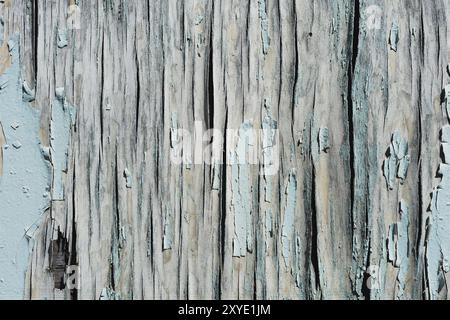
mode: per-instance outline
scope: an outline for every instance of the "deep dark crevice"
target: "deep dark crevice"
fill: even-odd
[[[72,203],[73,208],[72,217],[72,223],[71,246],[69,261],[69,265],[74,266],[78,266],[77,247],[77,237],[76,214],[76,200],[75,196],[76,176],[76,168],[77,167],[73,166],[73,182]],[[78,300],[78,290],[76,287],[70,291],[70,300]],[[80,275],[78,273],[76,281],[79,284]]]
[[[294,4],[294,14],[295,20],[294,18],[295,24],[294,38],[295,44],[294,43],[295,55],[295,77],[293,86],[294,90],[294,93],[292,99],[292,107],[291,112],[292,122],[292,131],[294,127],[295,114],[295,110],[297,101],[296,100],[297,88],[299,81],[299,62],[300,64],[299,57],[298,39],[297,18],[297,14],[296,7]]]
[[[424,194],[422,189],[423,185],[423,172],[421,159],[422,151],[422,138],[423,140],[422,129],[423,131],[422,124],[423,118],[421,109],[422,93],[422,77],[420,72],[418,78],[418,99],[419,103],[418,112],[418,154],[419,154],[417,166],[418,172],[418,209],[417,222],[418,220],[417,236],[415,245],[417,253],[415,257],[417,261],[416,265],[419,266],[417,272],[423,274],[422,278],[426,281],[426,276],[421,266],[420,259],[425,259],[421,252],[422,248],[427,245],[426,242],[426,230],[422,233],[422,227],[425,222],[423,213],[426,205],[423,200]],[[421,291],[424,296],[425,294],[425,289],[424,282],[421,283],[423,287],[419,288],[418,292],[418,296],[421,296]]]
[[[115,163],[114,200],[115,207],[114,212],[114,224],[113,235],[111,245],[111,267],[110,282],[111,288],[114,292],[116,290],[115,267],[115,261],[113,261],[115,255],[119,245],[120,229],[120,223],[119,200],[119,190],[120,180],[119,182],[120,177],[118,171],[118,159],[117,148],[116,150]]]
[[[316,290],[320,288],[320,275],[319,254],[318,250],[319,248],[318,241],[317,210],[315,201],[315,197],[311,197],[311,227],[312,225],[311,232],[311,261],[314,272],[315,278],[315,282]],[[315,195],[317,193],[315,180],[316,174],[314,166],[313,167],[313,178],[311,179],[312,187],[312,191]]]
[[[213,44],[213,13],[211,16],[209,36],[209,51],[208,64],[207,87],[207,94],[205,116],[205,122],[208,130],[214,129],[214,112],[215,108],[214,99],[214,67]],[[222,268],[219,266],[218,274],[216,279],[218,282],[216,287],[220,289],[221,275]],[[216,168],[214,163],[212,161],[212,153],[211,156],[211,163],[210,168],[211,176],[214,177]],[[218,221],[223,229],[225,225],[225,221]],[[218,292],[216,298],[220,300],[220,294],[221,290],[217,290]],[[211,4],[211,11],[214,12],[214,4]],[[225,189],[222,190],[222,194],[225,194],[226,186],[225,184]],[[215,141],[211,140],[210,143],[215,143]],[[222,215],[218,218],[222,220]],[[204,173],[207,173],[206,167]],[[222,247],[222,253],[225,249]],[[210,139],[214,139],[213,137]]]
[[[361,290],[362,292],[362,294],[365,300],[371,300],[371,290],[367,285],[363,285]],[[365,271],[363,280],[364,279],[363,283],[366,284],[370,282],[371,280],[372,275]],[[371,263],[370,262],[370,254],[367,254],[366,261],[365,266],[366,264],[367,269],[366,269],[367,271]],[[370,248],[371,246],[369,242],[369,244],[369,251],[370,253]]]
[[[252,212],[252,223],[253,229],[252,231],[254,235],[253,240],[254,245],[253,252],[255,257],[256,265],[253,271],[253,298],[256,302],[256,300],[260,299],[257,294],[258,292],[258,278],[257,276],[259,268],[264,269],[262,274],[265,274],[265,263],[259,264],[258,261],[264,259],[264,254],[261,253],[260,245],[262,248],[262,244],[258,245],[260,234],[264,232],[260,228],[260,224],[256,221],[264,221],[265,217],[263,216],[262,211],[258,211],[258,212],[254,214]],[[262,176],[258,174],[257,178],[257,182],[255,186],[255,195],[259,195],[253,200],[257,202],[256,206],[260,206],[263,197],[261,193]],[[263,286],[263,297],[262,299],[266,299],[264,280],[259,283]]]
[[[419,156],[418,161],[418,195],[419,199],[418,204],[419,209],[418,220],[418,226],[416,247],[417,249],[417,259],[423,259],[423,266],[419,268],[418,272],[421,272],[422,280],[422,287],[419,292],[420,297],[420,292],[425,301],[428,293],[427,291],[429,287],[427,271],[428,267],[427,264],[427,260],[424,256],[426,255],[421,253],[421,246],[427,246],[426,239],[428,221],[425,220],[424,211],[426,209],[426,205],[423,200],[424,195],[422,190],[424,177],[423,172],[421,157],[423,150],[423,139],[424,137],[422,133],[424,129],[422,126],[424,119],[422,108],[422,102],[423,98],[422,93],[423,89],[422,80],[422,73],[418,71],[418,77],[417,81],[418,85],[418,99],[419,103],[418,110],[418,136],[419,134],[418,143],[418,152]],[[421,5],[420,10],[420,31],[418,39],[421,54],[418,55],[419,62],[419,66],[423,68],[424,64],[425,37],[423,15],[423,9]],[[422,233],[422,227],[425,223],[425,229]],[[422,237],[424,242],[422,244]]]
[[[357,43],[355,44],[355,38],[352,34],[356,31],[354,25],[351,31],[353,40],[353,44],[349,46],[349,50],[352,55],[352,62],[348,64],[347,85],[347,112],[348,128],[349,150],[349,164],[351,175],[350,194],[351,220],[352,225],[351,226],[352,238],[354,237],[353,230],[354,223],[353,210],[355,187],[355,171],[354,162],[355,164],[354,155],[354,145],[353,106],[353,96],[352,92],[353,86],[353,78],[357,55],[355,48],[355,45],[357,46]],[[359,22],[355,19],[354,23]]]
[[[38,71],[38,48],[39,26],[38,22],[39,18],[39,13],[38,9],[39,7],[38,0],[34,0],[32,3],[32,31],[33,43],[32,48],[33,60],[33,64],[34,72],[33,76],[36,82]],[[35,83],[35,86],[37,86],[37,83]]]
[[[352,38],[353,42],[352,49],[352,56],[351,75],[355,74],[354,73],[357,60],[359,45],[360,23],[360,2],[359,0],[355,0],[354,14],[353,17]]]
[[[149,252],[147,251],[147,255],[150,253],[149,260],[150,258],[150,265],[153,271],[154,269],[155,271],[154,249],[153,245],[154,243],[154,234],[153,229],[154,231],[153,218],[153,210],[150,210],[149,219],[148,233],[147,237],[149,241],[149,243],[147,243],[147,250],[151,251]],[[152,280],[155,284],[155,273],[154,272],[152,276]],[[155,295],[155,289],[157,288],[153,288],[153,295]]]
[[[349,48],[349,56],[351,53],[352,59],[348,66],[348,73],[347,78],[348,82],[347,87],[347,103],[348,101],[347,110],[349,148],[349,167],[351,175],[350,192],[350,227],[352,243],[352,252],[356,249],[353,248],[355,236],[355,215],[356,215],[354,206],[355,202],[355,185],[356,181],[355,158],[355,149],[354,128],[353,105],[353,90],[354,74],[357,62],[359,48],[360,18],[360,1],[356,0],[354,5],[353,20],[353,24],[350,29]],[[354,290],[358,290],[355,287]]]
[[[54,288],[57,289],[62,290],[66,288],[65,278],[66,272],[66,266],[68,265],[70,253],[69,252],[69,245],[68,241],[62,232],[58,228],[58,237],[56,240],[52,240],[49,249],[49,255],[50,259],[49,268],[53,276],[54,282]]]
[[[221,195],[220,199],[221,203],[220,218],[220,239],[221,261],[221,265],[219,269],[219,278],[222,285],[222,275],[223,267],[225,263],[226,259],[225,254],[226,232],[226,218],[227,208],[226,204],[227,176],[227,154],[226,150],[227,142],[227,137],[224,133],[223,156],[222,168],[221,185]],[[225,118],[225,129],[228,122],[228,111]],[[222,290],[219,290],[219,299],[222,299]]]
[[[253,300],[256,301],[258,300],[257,290],[258,286],[258,281],[257,274],[258,268],[262,267],[257,263],[254,269],[253,270]],[[258,241],[254,241],[255,246],[254,250],[255,252],[255,261],[258,262],[258,261],[260,258],[260,257],[258,249]]]
[[[213,61],[213,45],[212,26],[212,22],[211,25],[210,38],[209,55],[208,78],[207,103],[207,107],[205,113],[205,121],[207,124],[207,129],[210,129],[214,127],[214,77],[213,70],[214,72]]]
[[[104,100],[105,70],[105,34],[103,30],[102,40],[101,53],[101,73],[100,94],[100,133],[101,145],[103,149],[104,143],[104,114],[103,109],[105,108],[104,104]]]
[[[305,205],[305,219],[306,237],[307,239],[305,251],[306,257],[311,257],[313,254],[312,235],[313,233],[312,228],[313,222],[312,215],[313,209],[312,205],[314,196],[313,183],[313,172],[312,165],[308,165],[303,168],[304,176],[305,176],[303,184],[303,202]],[[312,268],[310,263],[312,259],[304,259],[304,268],[306,271],[304,278],[307,284],[305,291],[307,299],[314,299],[313,284],[312,282],[314,269]],[[305,145],[310,146],[311,136],[311,120],[307,126],[305,122]],[[306,152],[305,157],[311,157],[311,151],[309,147],[304,151]],[[281,194],[279,194],[278,202],[281,203]]]
[[[418,253],[414,256],[417,260],[420,256],[419,253],[420,253],[422,245],[422,235],[423,213],[424,205],[423,201],[423,197],[424,195],[422,190],[423,182],[422,165],[420,162],[418,165],[418,217],[417,215],[418,225],[416,239],[415,249]]]
[[[137,45],[137,43],[135,43],[135,54],[136,74],[136,82],[137,90],[136,94],[137,96],[135,116],[135,138],[136,148],[138,148],[139,127],[140,110],[141,96],[141,92],[140,73],[140,69]],[[135,32],[137,35],[137,30]]]

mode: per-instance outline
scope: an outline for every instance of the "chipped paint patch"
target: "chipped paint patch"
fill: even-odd
[[[203,23],[205,18],[202,14],[198,14],[195,18],[194,20],[194,24],[197,26]]]
[[[65,92],[64,88],[57,88],[55,91],[56,98],[53,102],[52,107],[51,132],[51,160],[53,167],[53,190],[52,199],[56,201],[64,201],[64,184],[65,178],[68,168],[68,158],[72,131],[72,127],[75,125],[76,109],[68,103],[65,97]]]
[[[292,271],[292,275],[295,279],[296,284],[297,288],[301,288],[302,287],[301,270],[301,240],[299,236],[298,235],[295,239],[295,257],[293,266]]]
[[[129,189],[133,188],[132,187],[132,183],[133,185],[132,181],[133,179],[132,180],[132,175],[128,168],[127,167],[124,171],[124,176],[126,183],[126,187]]]
[[[180,141],[178,134],[179,123],[178,118],[178,114],[175,112],[173,112],[171,116],[171,120],[170,137],[171,148],[175,148],[178,144]]]
[[[319,133],[318,142],[319,140],[319,152],[323,152],[327,153],[330,148],[329,139],[329,129],[325,127],[326,128],[320,128]]]
[[[0,83],[9,83],[0,92],[0,121],[3,125],[4,137],[7,143],[13,144],[15,148],[9,148],[7,144],[3,145],[3,164],[4,174],[0,178],[0,244],[2,248],[0,258],[0,268],[3,281],[0,285],[0,299],[20,299],[24,297],[25,275],[28,265],[28,257],[32,246],[30,236],[27,231],[38,224],[50,204],[49,199],[42,196],[50,189],[51,179],[51,168],[41,153],[39,137],[39,113],[28,104],[24,102],[22,97],[23,85],[21,78],[21,68],[19,54],[18,37],[14,36],[9,42],[10,53],[12,58],[10,67],[5,69],[0,76]],[[20,123],[20,126],[15,129],[8,124]]]
[[[57,42],[58,48],[62,49],[68,46],[68,41],[67,30],[63,29],[58,29],[57,38],[58,36]]]
[[[438,299],[442,290],[447,287],[445,274],[450,271],[450,212],[449,208],[450,200],[450,165],[441,162],[438,173],[441,177],[441,181],[439,185],[432,193],[432,201],[430,206],[431,216],[428,221],[427,230],[428,238],[426,244],[427,276],[429,288],[429,297],[432,299]],[[445,126],[442,130],[441,135],[442,146],[446,149],[448,146],[448,134],[449,127]]]
[[[164,216],[164,220],[163,225],[164,225],[163,232],[163,250],[168,250],[172,249],[174,235],[173,237],[174,220],[174,216],[171,209],[167,208],[166,208]]]
[[[399,39],[399,28],[398,23],[394,21],[392,24],[391,30],[390,32],[389,43],[392,51],[397,52]]]
[[[266,0],[258,0],[259,10],[258,8],[260,22],[261,24],[261,37],[262,43],[263,53],[265,56],[268,52],[270,46],[269,27],[267,11]]]
[[[272,203],[273,191],[273,180],[271,176],[276,172],[275,168],[278,169],[278,165],[274,161],[278,161],[277,154],[277,143],[278,125],[277,121],[273,119],[269,104],[266,98],[264,106],[265,112],[265,116],[262,123],[262,148],[263,164],[264,186],[264,201],[268,203]]]
[[[232,194],[232,205],[234,209],[234,225],[235,229],[233,243],[233,257],[245,257],[247,252],[252,250],[252,232],[251,228],[252,222],[252,192],[250,184],[250,166],[246,162],[246,158],[247,152],[251,143],[251,132],[252,126],[250,122],[245,122],[239,130],[239,135],[236,148],[234,152],[231,156],[233,165],[231,166],[232,182],[231,180]]]
[[[23,90],[23,101],[26,102],[31,102],[35,100],[35,90],[31,89],[28,84],[27,81],[23,81],[23,86],[22,84]]]
[[[121,300],[121,295],[113,290],[109,288],[104,288],[101,293],[99,300]]]
[[[409,247],[408,235],[409,219],[408,208],[405,201],[402,200],[399,205],[399,212],[400,218],[398,222],[390,226],[389,230],[388,247],[388,259],[394,266],[394,267],[399,269],[397,276],[397,284],[398,288],[397,293],[397,298],[400,299],[404,296],[405,284],[408,267]]]
[[[441,142],[444,143],[450,143],[450,125],[447,125],[443,127],[441,131]]]
[[[445,94],[446,110],[448,119],[450,120],[450,83],[448,83],[445,88]]]
[[[406,139],[405,140],[397,130],[392,136],[391,144],[387,152],[387,158],[384,162],[383,167],[383,173],[386,180],[387,185],[390,190],[394,189],[395,184],[397,177],[402,184],[406,179],[409,166],[410,162],[410,156],[408,153],[408,143]]]
[[[213,168],[212,190],[218,191],[220,190],[221,182],[221,168],[220,164],[216,163],[214,163]]]

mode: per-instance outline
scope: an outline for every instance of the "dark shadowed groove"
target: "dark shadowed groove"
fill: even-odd
[[[353,111],[354,107],[353,98],[353,92],[354,76],[359,50],[360,17],[360,0],[355,0],[351,17],[352,21],[350,29],[349,53],[351,53],[351,60],[348,66],[348,90],[347,94],[348,108],[347,112],[348,122],[349,149],[351,178],[350,189],[351,224],[351,234],[352,252],[354,252],[355,226],[356,221],[355,214],[355,194],[356,190],[355,186],[356,182],[355,153],[355,141],[354,118]],[[357,296],[359,295],[355,286],[352,279],[353,294]]]
[[[70,239],[71,243],[71,246],[69,260],[69,264],[73,266],[78,266],[77,247],[77,237],[76,214],[76,199],[75,194],[76,194],[75,190],[76,186],[76,164],[73,167],[73,173],[72,177],[73,189],[71,201],[72,201],[72,231],[71,233],[72,239]],[[75,288],[70,291],[70,300],[78,300],[78,290],[79,289]],[[79,278],[76,280],[79,281]]]
[[[315,196],[311,196],[311,236],[312,240],[311,253],[311,265],[312,263],[315,279],[315,289],[321,291],[320,269],[319,256],[318,232],[317,209],[315,201],[316,201]],[[311,188],[313,195],[317,195],[316,183],[315,179],[316,175],[316,170],[313,164],[312,173],[312,177],[311,181],[312,185]]]
[[[31,15],[32,21],[32,65],[34,70],[32,70],[32,78],[35,82],[36,81],[38,70],[38,50],[39,28],[39,3],[38,5],[39,0],[33,0],[32,3],[32,17]],[[36,84],[35,85],[37,88]]]
[[[220,276],[219,274],[220,279],[221,287],[223,286],[222,281],[222,273],[226,258],[225,256],[226,224],[226,219],[227,207],[226,202],[227,192],[226,194],[227,186],[227,154],[226,150],[227,142],[227,136],[225,133],[224,138],[224,142],[222,167],[221,188],[221,193],[220,200],[221,204],[220,217],[220,245],[221,253],[220,251],[221,261],[221,265],[219,270]],[[226,110],[225,121],[225,128],[227,127],[228,119],[228,113]],[[222,299],[222,290],[219,290],[219,299]]]

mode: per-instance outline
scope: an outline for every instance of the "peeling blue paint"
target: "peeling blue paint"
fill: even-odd
[[[205,19],[203,15],[199,14],[195,17],[194,24],[197,26],[203,23],[204,19]]]
[[[448,143],[443,143],[441,146],[443,159],[443,163],[448,164],[450,164],[450,144]]]
[[[448,83],[445,88],[445,95],[446,101],[445,99],[446,105],[446,110],[448,119],[450,120],[450,83]]]
[[[292,274],[295,279],[296,284],[297,288],[302,288],[301,269],[301,240],[299,236],[296,237],[295,246],[295,253],[294,266],[292,270]]]
[[[442,143],[450,143],[450,125],[447,125],[443,127],[441,131],[441,139]]]
[[[63,48],[67,47],[68,45],[67,30],[63,29],[58,29],[58,38],[57,42],[58,48],[62,49]]]
[[[178,144],[179,142],[179,138],[177,132],[178,126],[179,128],[178,118],[178,114],[175,112],[173,112],[171,116],[171,120],[170,137],[171,148],[175,148]]]
[[[269,27],[267,11],[266,4],[266,0],[258,0],[259,10],[258,9],[259,14],[259,18],[261,23],[261,37],[262,41],[263,53],[265,55],[267,54],[270,46]]]
[[[272,187],[272,181],[271,177],[264,176],[264,201],[267,203],[271,203],[272,201],[273,188]]]
[[[386,180],[387,185],[390,190],[394,189],[396,178],[400,179],[400,182],[403,183],[407,177],[407,174],[410,163],[410,156],[408,153],[408,142],[401,135],[398,131],[397,131],[392,134],[391,144],[388,150],[388,158],[384,161],[383,170],[384,176]]]
[[[388,260],[393,263],[395,262],[396,258],[396,236],[398,232],[397,227],[398,227],[397,224],[393,224],[389,226],[388,239]]]
[[[427,267],[427,275],[429,286],[429,297],[432,299],[438,299],[440,294],[441,288],[446,287],[445,283],[445,273],[450,272],[450,266],[449,262],[450,256],[450,213],[449,209],[450,199],[450,165],[441,162],[438,173],[441,177],[441,182],[437,188],[433,191],[431,204],[430,206],[431,216],[428,221],[427,232],[428,236],[426,253]],[[442,129],[441,140],[443,146],[447,148],[448,143],[443,141],[447,141],[448,125]]]
[[[2,79],[4,80],[0,80],[0,91],[4,90],[8,85],[9,81],[8,79]]]
[[[121,300],[121,295],[113,290],[109,288],[104,288],[101,293],[99,300],[106,300],[104,301],[111,300]]]
[[[410,157],[411,156],[407,155],[402,159],[400,160],[398,169],[397,173],[397,177],[401,180],[402,183],[406,180],[409,166],[410,164]]]
[[[220,191],[221,181],[221,177],[220,172],[221,174],[221,168],[220,164],[216,163],[214,163],[213,166],[213,173],[212,190],[218,191],[219,189]]]
[[[164,220],[163,225],[164,225],[163,230],[163,250],[168,250],[172,249],[173,243],[173,235],[174,221],[174,217],[172,213],[172,209],[166,208],[164,216]]]
[[[27,81],[23,81],[23,86],[22,84],[23,90],[23,101],[26,102],[31,102],[35,100],[35,90],[31,89],[28,84]]]
[[[127,167],[124,171],[124,177],[126,181],[126,187],[129,189],[133,188],[132,187],[132,177],[131,173]]]
[[[264,111],[265,115],[262,124],[262,146],[263,168],[264,181],[266,183],[264,187],[265,191],[265,201],[270,203],[272,196],[272,179],[269,177],[278,173],[279,164],[278,163],[279,159],[278,158],[278,123],[273,117],[270,105],[268,99],[264,99]]]
[[[404,293],[408,268],[409,246],[408,230],[409,226],[409,220],[408,207],[403,199],[400,203],[400,220],[398,224],[398,232],[397,249],[396,266],[400,268],[399,272],[397,276],[398,288],[397,297],[398,299],[402,298]]]
[[[325,153],[329,150],[330,146],[329,141],[329,129],[325,127],[326,128],[321,128],[319,131],[319,152],[325,152]]]
[[[388,257],[390,262],[398,269],[397,280],[397,299],[401,299],[404,293],[407,273],[408,269],[409,245],[408,231],[409,225],[409,219],[408,208],[405,201],[402,200],[399,205],[399,213],[400,217],[398,222],[390,226],[389,230],[388,247]]]
[[[231,183],[232,187],[232,203],[234,210],[234,222],[235,232],[233,242],[233,257],[245,257],[247,252],[252,250],[252,232],[251,228],[252,222],[252,202],[250,180],[250,167],[246,162],[246,157],[249,145],[249,136],[252,126],[249,122],[245,122],[239,130],[239,136],[235,152],[232,155],[232,165],[231,167],[232,179]]]
[[[391,28],[389,42],[392,50],[396,52],[397,52],[399,39],[399,27],[397,22],[395,21],[394,21]]]
[[[0,91],[0,122],[2,123],[7,145],[3,146],[3,161],[4,175],[0,177],[0,273],[3,280],[0,284],[0,299],[20,299],[24,297],[25,279],[29,254],[32,246],[29,242],[32,237],[31,230],[39,224],[43,214],[50,206],[50,199],[42,196],[50,189],[51,179],[51,168],[42,155],[39,138],[39,113],[27,103],[23,102],[23,83],[21,79],[21,64],[19,56],[18,36],[14,36],[8,44],[11,51],[12,65],[0,77],[0,83],[10,83]],[[9,124],[20,123],[20,125],[14,128]],[[7,144],[14,144],[15,148],[8,148]]]
[[[64,88],[58,88],[55,90],[56,98],[53,102],[52,107],[51,132],[51,160],[53,167],[53,200],[58,201],[64,201],[64,177],[67,172],[68,166],[68,158],[72,131],[72,127],[75,123],[76,112],[75,108],[68,103],[65,97],[65,93]]]
[[[10,39],[7,43],[8,49],[11,55],[12,56],[13,56],[13,52],[16,47],[16,40],[14,39]]]

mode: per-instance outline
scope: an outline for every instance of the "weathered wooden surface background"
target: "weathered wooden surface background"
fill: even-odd
[[[328,0],[96,0],[5,0],[0,2],[0,141],[3,146],[0,163],[0,298],[71,299],[449,299],[450,219],[449,148],[450,137],[445,86],[449,79],[447,72],[450,1],[446,0]],[[275,175],[264,175],[263,165],[176,164],[169,159],[178,128],[192,130],[200,120],[205,130],[269,126],[279,130],[279,169]],[[79,26],[71,24],[72,10],[78,4],[81,20]],[[78,287],[70,286],[72,270],[79,276]],[[223,152],[221,160],[227,162],[229,154]]]

